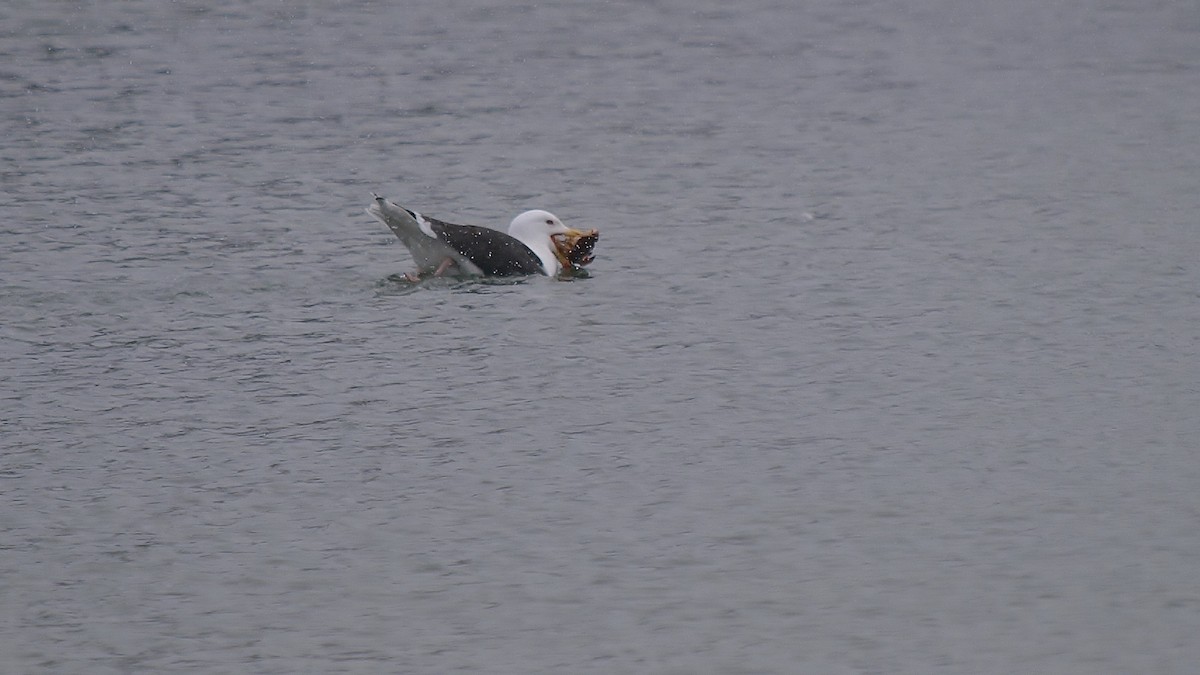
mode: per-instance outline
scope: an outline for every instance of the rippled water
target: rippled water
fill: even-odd
[[[1200,192],[1200,10],[1186,2],[831,3],[800,7],[785,2],[407,3],[13,2],[0,9],[0,446],[0,671],[19,673],[231,672],[780,673],[1191,673],[1200,659],[1198,408],[1200,404]],[[603,233],[590,279],[398,284],[412,261],[393,235],[363,212],[373,191],[445,219],[502,226],[518,211],[538,206]]]

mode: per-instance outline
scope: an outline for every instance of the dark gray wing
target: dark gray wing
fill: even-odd
[[[440,239],[477,266],[487,276],[510,276],[536,274],[545,274],[541,260],[527,246],[515,238],[503,232],[485,227],[447,223],[433,218],[425,217],[432,229]]]

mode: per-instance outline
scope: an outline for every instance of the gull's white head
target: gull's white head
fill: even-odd
[[[520,214],[512,221],[508,229],[508,233],[529,247],[540,259],[548,276],[556,276],[561,270],[560,264],[553,251],[552,235],[576,232],[565,226],[555,215],[543,210],[531,210]]]

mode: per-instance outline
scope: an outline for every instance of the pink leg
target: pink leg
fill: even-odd
[[[453,258],[445,258],[429,276],[436,277],[440,277],[455,264]],[[421,270],[414,272],[407,272],[403,275],[406,281],[413,283],[417,283],[421,281],[424,275]]]
[[[439,277],[443,275],[454,263],[453,258],[445,258],[439,265],[436,269],[433,274],[434,277]]]

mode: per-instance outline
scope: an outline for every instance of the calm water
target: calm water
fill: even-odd
[[[1200,11],[1194,2],[838,2],[427,2],[12,2],[0,14],[0,673],[651,673],[1192,673],[1200,661],[1200,329]],[[412,266],[405,248],[363,211],[373,191],[441,218],[499,226],[524,208],[548,207],[570,224],[603,231],[591,279],[496,284],[442,281],[411,287],[390,279]]]

